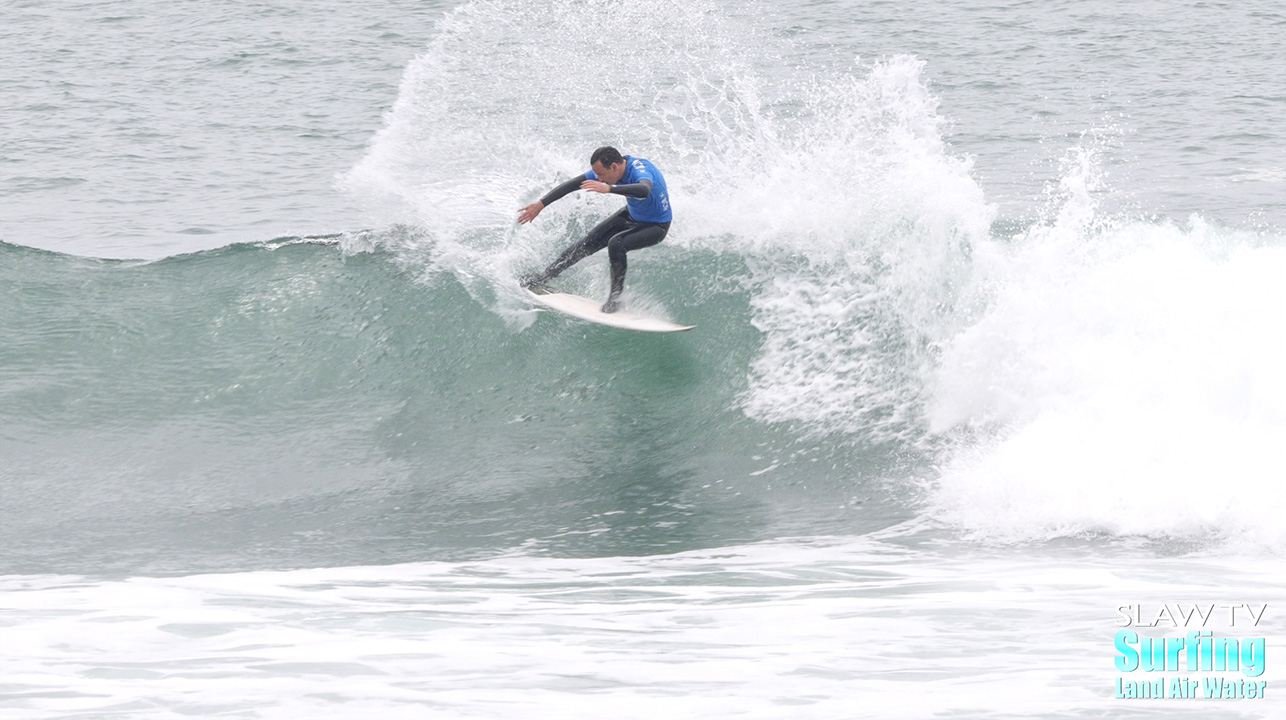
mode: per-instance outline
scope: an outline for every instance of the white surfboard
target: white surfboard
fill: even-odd
[[[696,326],[686,326],[623,309],[613,313],[605,313],[601,311],[602,302],[572,294],[555,291],[543,293],[534,292],[528,288],[523,288],[528,296],[536,303],[579,319],[603,325],[625,329],[648,332],[675,332],[691,330]]]

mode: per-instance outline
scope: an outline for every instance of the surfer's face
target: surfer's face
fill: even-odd
[[[614,184],[618,182],[623,175],[625,168],[625,163],[622,161],[605,167],[601,162],[592,163],[591,167],[599,180],[608,184]]]

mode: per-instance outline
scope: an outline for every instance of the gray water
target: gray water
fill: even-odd
[[[410,59],[424,49],[447,3],[404,2],[365,6],[348,3],[270,6],[231,3],[16,3],[5,7],[2,91],[11,113],[1,140],[6,164],[0,234],[6,241],[74,253],[120,257],[150,257],[272,237],[350,231],[364,219],[359,203],[334,189],[334,178],[355,163],[394,100],[399,77]],[[1276,71],[1286,59],[1286,18],[1271,2],[1226,6],[1208,3],[889,3],[815,2],[745,9],[737,14],[762,17],[767,32],[787,38],[787,57],[763,57],[753,64],[765,74],[784,76],[898,54],[911,54],[926,62],[925,76],[948,123],[945,136],[957,152],[969,156],[1002,221],[1030,222],[1043,207],[1044,188],[1061,176],[1059,162],[1068,145],[1099,147],[1114,209],[1185,220],[1191,214],[1237,226],[1280,227],[1285,161],[1281,131],[1286,110]]]
[[[9,242],[93,256],[154,257],[285,235],[333,232],[363,226],[359,207],[334,190],[334,176],[356,160],[396,96],[398,78],[407,61],[423,48],[446,5],[420,2],[365,5],[345,2],[293,4],[214,2],[149,3],[128,1],[75,3],[7,2],[0,28],[4,70],[0,87],[8,112],[1,138],[5,169],[0,237]]]

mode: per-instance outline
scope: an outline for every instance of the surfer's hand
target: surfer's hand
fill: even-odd
[[[525,224],[530,222],[536,218],[544,208],[543,202],[539,200],[526,206],[521,209],[517,220],[518,224]]]
[[[584,190],[602,193],[609,193],[612,187],[606,183],[596,180],[592,180],[586,179],[581,185],[581,189]]]

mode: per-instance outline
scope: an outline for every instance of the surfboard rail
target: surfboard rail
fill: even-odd
[[[536,303],[545,307],[584,321],[617,328],[646,332],[681,332],[693,329],[696,325],[681,325],[665,320],[652,317],[625,309],[621,309],[614,313],[604,313],[601,309],[602,302],[550,288],[540,292],[524,287],[524,292]]]

